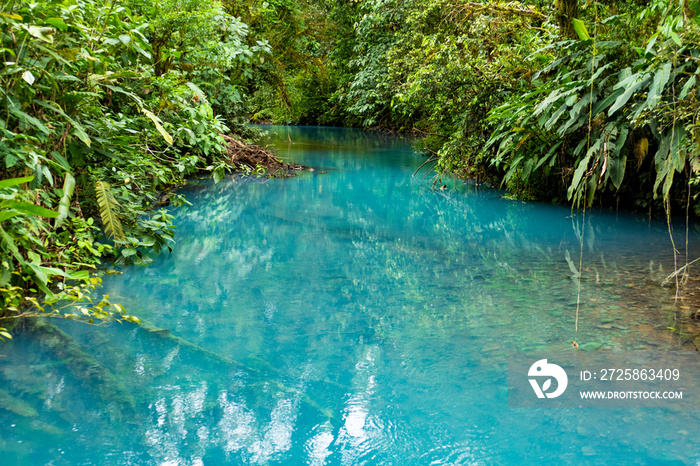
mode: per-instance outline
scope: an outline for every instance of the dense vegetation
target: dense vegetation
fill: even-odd
[[[222,134],[245,131],[245,121],[341,125],[414,132],[437,171],[487,179],[521,197],[585,205],[623,206],[654,213],[678,204],[699,212],[700,127],[697,88],[700,53],[700,0],[530,0],[518,1],[392,0],[139,0],[80,0],[46,1],[7,0],[0,13],[2,99],[0,103],[0,152],[4,161],[0,178],[1,321],[33,313],[60,311],[64,303],[83,302],[70,317],[90,320],[123,314],[121,307],[90,297],[100,278],[87,273],[105,259],[145,265],[153,254],[173,246],[173,226],[168,213],[157,208],[163,190],[204,169],[219,180],[230,167]]]
[[[326,1],[321,13],[299,1],[264,2],[284,14],[297,29],[281,42],[288,44],[284,52],[273,47],[276,82],[258,81],[251,114],[272,121],[349,125],[415,132],[424,136],[424,149],[436,159],[438,169],[466,176],[485,177],[508,188],[520,197],[586,204],[618,205],[654,213],[663,209],[663,202],[686,205],[689,195],[696,211],[699,130],[697,97],[700,3],[696,0],[579,1],[573,0],[505,2],[488,0],[468,2],[449,0],[369,0],[352,2]],[[317,34],[303,34],[303,28],[318,23]]]
[[[169,214],[157,208],[160,192],[201,170],[209,170],[218,180],[228,167],[222,134],[241,126],[241,88],[269,50],[266,42],[249,40],[247,24],[229,14],[218,1],[200,0],[113,1],[83,0],[33,2],[9,0],[0,11],[1,50],[0,151],[3,163],[0,167],[0,252],[3,264],[0,273],[0,318],[9,321],[23,315],[70,312],[69,316],[91,321],[115,314],[124,319],[123,309],[89,291],[99,285],[100,278],[87,273],[105,259],[114,259],[119,263],[146,264],[152,254],[172,246],[174,230]],[[65,306],[76,301],[83,303],[76,307]]]

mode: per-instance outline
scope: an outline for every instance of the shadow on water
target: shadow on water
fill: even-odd
[[[105,291],[150,325],[113,325],[103,329],[60,321],[60,332],[28,332],[0,349],[0,446],[9,464],[512,464],[551,461],[580,464],[684,464],[699,459],[695,414],[653,410],[514,410],[507,407],[507,355],[511,350],[565,350],[575,338],[584,350],[685,349],[680,336],[667,330],[675,318],[669,292],[656,284],[670,272],[667,226],[605,213],[572,217],[568,208],[504,200],[499,192],[456,180],[448,191],[435,190],[410,174],[425,160],[411,151],[409,139],[337,128],[272,127],[270,139],[282,157],[318,169],[291,179],[227,179],[215,185],[208,181],[183,189],[192,207],[174,211],[179,225],[176,248],[149,267],[122,267],[123,275],[104,277]],[[581,301],[578,334],[573,330],[580,275]]]

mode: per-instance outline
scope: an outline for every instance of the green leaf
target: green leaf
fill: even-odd
[[[47,267],[39,265],[36,266],[48,277],[55,276],[59,276],[68,278],[68,273],[64,270],[52,267]]]
[[[135,255],[137,251],[135,249],[131,248],[125,248],[121,250],[121,255],[125,257],[129,257]]]
[[[20,253],[15,242],[10,235],[8,235],[6,231],[0,228],[0,240],[1,238],[0,244],[4,244],[10,251],[20,265],[24,265],[26,262]]]
[[[20,253],[13,239],[4,229],[0,228],[0,237],[1,239],[0,244],[4,244],[10,251],[17,261],[23,266],[26,262],[23,257]]]
[[[32,263],[27,263],[34,277],[33,283],[40,289],[49,296],[53,296],[53,294],[48,287],[48,278],[42,269],[42,267]]]
[[[117,241],[124,241],[124,234],[120,220],[116,210],[119,205],[113,195],[109,184],[98,180],[95,184],[96,196],[98,204],[100,208],[100,214],[106,235]]]
[[[194,84],[190,82],[186,82],[186,86],[192,90],[195,95],[202,101],[206,101],[206,95],[199,87]]]
[[[562,126],[557,129],[557,133],[563,138],[570,130],[575,130],[587,121],[587,111],[584,118],[582,118],[582,110],[588,106],[590,101],[590,94],[587,93],[584,97],[579,100],[571,109],[569,113],[570,117]]]
[[[549,106],[560,98],[561,98],[562,94],[560,89],[556,89],[549,94],[541,103],[537,105],[533,113],[533,116],[536,116],[549,107]]]
[[[51,151],[51,155],[62,168],[69,171],[71,170],[71,167],[68,161],[59,153],[55,151]]]
[[[81,270],[79,271],[74,271],[67,273],[67,277],[74,280],[85,280],[89,279],[89,271],[85,270]]]
[[[52,26],[53,26],[62,31],[67,31],[68,27],[62,18],[49,18],[44,21]]]
[[[592,110],[592,116],[595,117],[599,112],[603,111],[613,103],[620,96],[625,92],[626,89],[620,88],[615,90],[609,95],[603,99],[596,102]]]
[[[608,115],[611,116],[619,109],[627,103],[634,93],[644,86],[652,79],[648,77],[644,78],[639,74],[635,75],[636,79],[632,84],[627,87],[624,93],[617,98],[615,102],[612,106],[608,111]],[[616,85],[620,87],[620,84]],[[627,79],[631,79],[631,77]]]
[[[685,135],[685,129],[683,124],[678,122],[668,131],[664,135],[661,139],[655,158],[655,163],[657,174],[653,190],[656,195],[659,186],[663,183],[662,194],[664,200],[669,199],[670,191],[675,173],[682,171],[685,166],[685,152],[680,150],[681,143]]]
[[[619,189],[623,181],[626,167],[627,160],[627,156],[623,155],[622,157],[616,158],[610,157],[608,164],[608,172],[611,180],[616,189]]]
[[[70,204],[72,196],[74,191],[75,185],[75,180],[73,176],[70,172],[66,172],[63,187],[63,195],[59,203],[58,216],[55,223],[55,228],[59,228],[67,217],[70,209]]]
[[[135,94],[131,92],[127,91],[121,87],[117,86],[107,85],[103,86],[115,92],[120,93],[134,100],[141,107],[143,107],[143,100]]]
[[[616,189],[619,189],[623,181],[626,168],[627,158],[626,154],[620,155],[621,154],[626,143],[629,132],[629,126],[625,125],[621,131],[619,136],[615,141],[615,156],[610,156],[608,160],[608,173],[611,180]]]
[[[650,39],[645,51],[646,54],[653,52],[653,48],[658,38],[658,33],[655,33]]]
[[[39,39],[49,43],[53,43],[53,34],[57,31],[50,27],[38,27],[40,26],[22,24],[22,27],[31,35]]]
[[[697,82],[696,75],[692,75],[688,80],[683,87],[679,95],[679,99],[685,99],[688,95]]]
[[[549,161],[551,166],[556,159],[556,151],[563,145],[564,141],[559,141],[551,147],[547,154],[540,159],[536,165],[533,170],[536,171],[540,166]]]
[[[16,178],[7,179],[0,181],[0,189],[6,188],[14,186],[25,183],[30,182],[34,179],[33,175],[31,176]]]
[[[34,117],[20,110],[18,106],[10,101],[10,105],[8,105],[9,111],[16,116],[27,123],[30,124],[38,129],[42,132],[47,135],[49,134],[49,129],[40,121]]]
[[[567,103],[569,99],[567,99],[567,102],[563,103],[559,108],[548,120],[544,125],[545,129],[551,129],[551,128],[559,119],[564,112],[568,109],[569,105],[568,103]],[[571,97],[575,97],[577,96],[573,96]]]
[[[669,79],[672,65],[673,64],[667,61],[654,76],[653,82],[649,92],[646,104],[647,107],[651,107],[657,103]]]
[[[591,38],[586,28],[584,23],[580,20],[575,18],[572,21],[574,29],[578,35],[581,40],[590,40]]]
[[[669,33],[670,37],[677,46],[681,47],[682,45],[681,39],[680,38],[676,32],[672,31]]]
[[[168,144],[173,145],[173,139],[171,135],[164,129],[162,125],[162,121],[153,113],[146,109],[142,109],[142,112],[151,119],[154,123],[158,131],[168,143]]]
[[[0,203],[0,207],[13,209],[25,214],[43,217],[53,218],[57,217],[59,213],[33,204],[11,200],[6,200]]]
[[[580,182],[587,170],[590,159],[590,154],[581,160],[578,167],[574,173],[574,177],[571,184],[568,189],[568,199],[571,200],[575,192],[578,190]]]
[[[0,212],[0,222],[2,222],[14,217],[20,214],[19,212],[15,211],[2,211],[4,212]]]

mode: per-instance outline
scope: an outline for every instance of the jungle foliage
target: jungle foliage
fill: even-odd
[[[230,167],[224,156],[226,132],[245,132],[247,120],[351,126],[414,132],[438,172],[490,180],[520,197],[589,206],[625,206],[653,213],[680,203],[700,212],[700,128],[697,93],[700,52],[700,0],[527,0],[506,2],[494,0],[221,0],[57,0],[47,1],[7,0],[0,12],[1,41],[0,164],[0,319],[7,321],[28,313],[54,313],[89,320],[124,314],[106,298],[91,303],[100,278],[89,274],[105,258],[119,263],[147,264],[157,252],[172,248],[174,227],[167,211],[158,208],[162,191],[204,169],[219,180]],[[187,202],[175,195],[174,204]]]
[[[211,171],[219,179],[227,167],[223,134],[241,126],[242,91],[253,71],[269,51],[268,43],[248,37],[248,26],[240,19],[230,15],[219,2],[207,0],[72,0],[31,2],[24,0],[9,0],[0,10],[0,94],[0,258],[0,319],[9,322],[26,315],[54,315],[90,321],[112,317],[134,320],[107,297],[94,298],[101,279],[90,272],[106,259],[121,263],[147,264],[155,253],[173,247],[174,226],[159,197],[163,191],[199,171]],[[187,202],[175,195],[173,203]],[[9,336],[1,329],[0,338]]]
[[[579,1],[575,0],[474,1],[436,0],[362,0],[349,2],[328,0],[307,8],[303,2],[285,2],[295,12],[296,24],[314,24],[303,17],[324,18],[323,35],[305,34],[323,46],[296,59],[273,48],[272,54],[281,62],[279,92],[296,94],[286,113],[278,110],[275,90],[268,86],[257,92],[253,111],[275,121],[311,122],[417,132],[422,137],[424,151],[435,159],[439,171],[486,178],[524,198],[571,202],[577,207],[594,204],[628,207],[653,214],[672,204],[691,204],[698,211],[698,154],[700,139],[698,120],[697,80],[700,49],[700,0]],[[295,41],[284,41],[299,51],[304,31],[298,29]]]

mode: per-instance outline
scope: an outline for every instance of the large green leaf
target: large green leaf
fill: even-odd
[[[603,111],[608,107],[622,95],[626,90],[622,88],[620,88],[615,90],[605,98],[596,102],[592,110],[592,116],[595,117],[599,113]]]
[[[655,105],[657,104],[661,97],[664,88],[669,80],[670,75],[671,73],[672,63],[667,62],[655,73],[652,84],[649,90],[647,99],[644,105],[640,105],[640,108],[635,112],[634,119],[645,110],[652,110]]]
[[[626,168],[627,156],[626,157],[625,145],[627,142],[627,138],[630,130],[629,125],[624,125],[624,126],[615,142],[615,157],[613,157],[614,163],[614,167],[610,169],[610,176],[614,186],[619,189],[623,181]]]
[[[685,99],[696,84],[697,79],[696,75],[692,75],[688,80],[683,87],[679,95],[679,99]]]
[[[571,20],[575,31],[581,40],[590,40],[591,38],[589,34],[583,21],[575,18]]]
[[[53,28],[49,27],[41,27],[39,26],[22,24],[22,27],[31,35],[39,39],[49,43],[53,43],[53,35],[57,31]]]
[[[685,166],[685,153],[679,149],[686,132],[682,123],[678,122],[662,136],[659,148],[655,156],[655,165],[657,174],[653,190],[655,195],[662,184],[662,195],[665,200],[669,198],[670,191],[675,173],[682,171]]]
[[[68,28],[67,24],[66,24],[62,18],[58,18],[56,17],[54,18],[46,18],[45,22],[58,29],[62,31],[66,31]]]
[[[116,211],[119,204],[112,194],[110,184],[98,180],[95,184],[96,196],[100,210],[100,214],[106,235],[118,241],[123,240],[125,236],[122,227],[119,216]]]
[[[16,201],[9,199],[11,200],[6,200],[0,203],[0,208],[6,208],[13,209],[25,214],[43,217],[53,218],[57,217],[60,213],[29,203]]]
[[[31,176],[1,180],[0,183],[0,189],[14,186],[25,183],[30,182],[35,178],[32,174]]]
[[[70,209],[70,204],[73,194],[75,186],[75,180],[73,176],[70,172],[67,172],[65,176],[63,187],[63,195],[59,203],[58,216],[55,223],[55,228],[61,227],[61,225],[67,217]]]
[[[19,212],[15,211],[0,211],[0,222],[2,222],[14,217],[20,214]]]
[[[634,75],[637,79],[631,80],[630,86],[629,84],[624,93],[617,98],[615,102],[612,106],[608,111],[608,115],[611,116],[618,110],[624,106],[629,100],[635,92],[639,91],[642,87],[646,86],[651,81],[651,77],[645,77],[640,74]]]
[[[557,129],[557,133],[563,138],[570,130],[575,130],[588,120],[587,115],[588,112],[585,113],[585,117],[582,119],[582,110],[588,106],[590,101],[590,94],[587,93],[573,106],[569,112],[570,117],[564,124]]]
[[[0,228],[0,244],[10,250],[10,251],[17,261],[22,265],[26,262],[24,258],[20,253],[11,235],[10,235],[2,228]]]
[[[582,179],[588,168],[588,164],[590,160],[590,156],[586,156],[580,161],[578,166],[574,173],[574,177],[571,184],[568,189],[568,199],[571,200],[574,195],[574,193],[578,191],[579,185]]]
[[[47,285],[49,281],[48,277],[42,267],[36,264],[28,263],[29,268],[28,272],[34,277],[33,283],[37,285],[39,289],[51,297],[53,294]]]
[[[174,141],[171,135],[166,131],[162,125],[162,121],[153,113],[146,109],[142,109],[143,113],[151,119],[154,123],[159,133],[161,134],[168,144],[172,145]]]
[[[71,170],[71,167],[68,161],[59,153],[55,151],[51,151],[51,155],[54,159],[63,169],[67,170]]]

